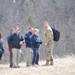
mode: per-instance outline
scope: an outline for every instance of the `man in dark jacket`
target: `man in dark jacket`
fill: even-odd
[[[29,32],[25,34],[24,39],[25,37],[26,49],[27,47],[26,54],[27,54],[26,57],[26,65],[27,67],[31,65],[32,63],[32,53],[31,42],[31,38],[33,34],[33,28],[31,28],[33,27],[29,28]]]
[[[15,29],[15,33],[10,37],[9,42],[11,43],[11,47],[13,55],[13,68],[18,68],[19,67],[19,63],[21,55],[21,47],[24,42],[24,39],[22,35],[19,31],[19,27],[16,27]]]
[[[39,50],[40,44],[42,44],[41,38],[40,38],[38,34],[39,34],[39,30],[38,29],[34,29],[34,34],[31,39],[32,43],[33,54],[32,65],[39,65],[38,61],[39,63]]]
[[[14,30],[13,28],[10,32],[10,33],[7,38],[8,47],[10,55],[10,67],[13,67],[12,57],[13,57],[11,46],[11,43],[9,41],[10,37],[14,34]]]

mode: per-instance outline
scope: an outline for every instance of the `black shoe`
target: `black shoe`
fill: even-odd
[[[30,65],[26,65],[26,67],[32,66]]]
[[[16,67],[19,68],[20,68],[20,66]]]
[[[39,67],[39,64],[35,64],[38,65]]]
[[[12,66],[9,66],[9,68],[12,68]]]
[[[18,66],[14,66],[13,68],[18,68]]]

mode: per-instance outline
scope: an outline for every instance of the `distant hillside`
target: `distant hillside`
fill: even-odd
[[[32,27],[37,28],[40,30],[40,35],[43,40],[44,41],[44,32],[43,24],[46,19],[49,23],[51,27],[54,27],[59,30],[61,34],[60,41],[56,43],[55,44],[53,53],[55,58],[57,56],[58,56],[62,57],[68,55],[75,54],[75,0],[15,0],[15,3],[14,1],[13,3],[14,0],[0,0],[0,31],[2,32],[3,36],[5,52],[4,57],[5,57],[5,61],[9,62],[8,61],[8,58],[9,54],[7,46],[7,37],[11,29],[16,26],[19,26],[22,33],[23,34],[25,34],[28,30],[28,28],[32,26]],[[44,59],[45,55],[44,57],[44,43],[43,41],[43,45],[41,46],[40,59]],[[25,58],[25,54],[26,56],[25,52],[26,48],[25,50],[24,44],[22,48],[24,54],[23,55],[24,60]]]

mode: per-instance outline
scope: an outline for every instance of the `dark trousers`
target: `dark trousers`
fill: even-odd
[[[32,65],[37,64],[38,66],[39,62],[38,64],[39,58],[39,48],[32,48],[33,50],[33,56],[32,61]]]
[[[0,61],[2,57],[2,53],[0,53]]]
[[[12,50],[10,50],[10,67],[13,67],[12,56],[13,58]]]

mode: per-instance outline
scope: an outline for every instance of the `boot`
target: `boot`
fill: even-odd
[[[54,65],[53,61],[51,61],[50,65]]]
[[[45,66],[49,66],[49,60],[46,60],[46,64],[42,65]]]
[[[54,65],[53,61],[53,57],[51,55],[50,59],[50,63],[51,61],[50,65]]]

